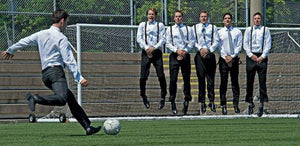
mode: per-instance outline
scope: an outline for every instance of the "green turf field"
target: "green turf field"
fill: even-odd
[[[54,146],[63,145],[125,145],[132,146],[149,145],[153,146],[162,145],[166,146],[171,145],[254,145],[258,146],[263,145],[300,145],[300,119],[280,119],[258,118],[250,118],[248,119],[214,119],[182,120],[162,120],[140,121],[120,121],[122,126],[121,132],[115,136],[106,135],[102,130],[98,134],[90,136],[85,136],[85,132],[78,123],[29,123],[7,124],[0,124],[0,146],[9,145],[56,145]],[[102,125],[103,122],[99,123],[93,123],[93,125]]]

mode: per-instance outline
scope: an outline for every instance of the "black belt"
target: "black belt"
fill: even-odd
[[[47,66],[46,68],[42,70],[42,74],[43,73],[49,69],[51,68],[58,67],[63,67],[60,65],[50,65],[52,66]]]

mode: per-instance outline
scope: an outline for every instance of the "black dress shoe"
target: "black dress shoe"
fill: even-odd
[[[186,101],[186,99],[183,103],[183,110],[182,108],[183,115],[186,115],[188,110],[189,101]]]
[[[210,106],[211,111],[216,112],[216,108],[214,102],[210,102],[209,104],[209,108]]]
[[[263,104],[260,104],[258,110],[257,116],[260,117],[263,115]]]
[[[233,106],[234,108],[235,113],[240,113],[240,110],[238,106],[236,105]]]
[[[203,115],[206,111],[206,104],[205,103],[201,103],[201,112]]]
[[[87,128],[86,131],[86,135],[91,135],[96,133],[100,131],[101,127],[101,126],[96,127],[96,128],[92,126],[91,126]]]
[[[227,108],[225,104],[223,107],[222,105],[222,113],[223,115],[227,115]]]
[[[253,113],[253,109],[255,106],[256,105],[252,102],[250,102],[248,108],[248,115],[254,114]]]
[[[165,99],[161,99],[159,104],[158,107],[159,109],[163,109],[165,105]]]
[[[150,108],[150,104],[148,100],[147,101],[147,96],[143,96],[143,98],[142,96],[143,102],[146,108],[149,109]]]
[[[24,97],[28,100],[28,105],[29,109],[33,112],[35,111],[35,107],[36,101],[35,103],[34,96],[30,93],[26,93],[28,94]]]
[[[175,115],[177,114],[176,103],[175,102],[171,102],[172,113]]]

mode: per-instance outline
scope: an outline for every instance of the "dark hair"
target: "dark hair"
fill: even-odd
[[[202,13],[206,13],[207,15],[208,16],[209,16],[208,11],[203,10],[201,11],[200,11],[199,15]]]
[[[182,17],[183,16],[183,12],[180,10],[176,10],[174,13],[174,17],[175,15],[175,13],[181,13]]]
[[[146,15],[148,15],[148,13],[150,10],[153,11],[156,16],[158,15],[158,13],[156,9],[154,8],[149,8],[147,11]]]
[[[253,17],[257,15],[259,15],[262,19],[262,14],[260,12],[256,12],[253,16]]]
[[[228,12],[229,13],[225,13],[223,16],[223,20],[224,19],[226,15],[229,15],[231,20],[232,18],[232,14]]]
[[[57,10],[53,12],[52,17],[52,24],[57,23],[62,19],[67,19],[69,16],[69,14],[65,11],[61,9],[57,9]]]

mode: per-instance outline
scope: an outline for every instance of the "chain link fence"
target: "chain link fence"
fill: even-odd
[[[226,12],[232,13],[235,26],[244,27],[248,21],[247,19],[246,13],[249,8],[247,8],[245,2],[249,2],[251,0],[217,0],[213,1],[209,0],[168,0],[166,5],[164,0],[87,0],[83,1],[69,0],[0,0],[0,41],[2,42],[0,45],[0,49],[4,50],[11,44],[22,38],[40,30],[48,28],[51,23],[51,14],[53,10],[60,8],[64,9],[69,12],[71,16],[69,23],[70,25],[78,23],[103,24],[138,25],[139,23],[147,20],[146,15],[146,10],[151,7],[155,7],[159,11],[158,21],[162,21],[167,25],[173,25],[173,14],[175,10],[179,9],[183,11],[184,15],[184,23],[188,25],[192,25],[199,22],[199,12],[202,10],[207,10],[210,14],[210,22],[215,24],[220,27],[222,24],[222,15]],[[266,8],[268,26],[290,26],[299,26],[300,21],[299,16],[300,2],[296,2],[293,0],[289,0],[281,2],[276,2],[268,0]],[[29,47],[22,50],[37,50],[37,47]]]

